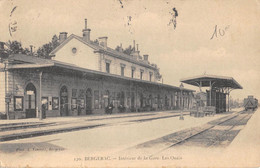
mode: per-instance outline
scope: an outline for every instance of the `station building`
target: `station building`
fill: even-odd
[[[0,75],[0,113],[7,115],[7,118],[11,119],[43,117],[42,109],[44,104],[45,117],[72,116],[91,114],[105,114],[105,108],[110,104],[114,104],[114,112],[130,112],[168,110],[184,108],[188,109],[192,108],[193,90],[183,88],[164,84],[161,81],[161,77],[158,66],[149,62],[148,55],[141,56],[137,46],[134,44],[134,49],[129,55],[124,53],[121,45],[118,51],[108,47],[108,37],[101,37],[95,42],[90,39],[90,29],[87,28],[87,20],[85,20],[85,27],[83,30],[83,36],[79,36],[72,34],[68,37],[66,32],[61,32],[59,36],[59,43],[61,44],[50,53],[52,59],[44,59],[39,57],[20,54],[9,55],[7,59],[2,59],[0,66],[1,70]]]

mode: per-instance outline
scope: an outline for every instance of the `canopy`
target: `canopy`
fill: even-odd
[[[243,89],[243,88],[236,80],[231,77],[219,76],[214,75],[210,75],[204,74],[204,75],[193,77],[181,79],[180,81],[184,83],[196,86],[203,87],[209,87],[211,86],[217,88],[226,88],[239,89]]]

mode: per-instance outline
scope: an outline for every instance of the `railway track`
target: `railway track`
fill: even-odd
[[[244,114],[243,116],[243,112],[239,115],[237,116],[221,123],[196,135],[197,136],[202,136],[200,137],[205,139],[204,143],[202,140],[202,143],[207,147],[221,146],[222,143],[224,147],[225,146],[227,142],[225,141],[231,142],[233,142],[232,141],[239,132],[241,130],[235,130],[233,129],[237,127],[235,126],[241,125],[241,122],[246,121],[246,122],[250,119],[251,115],[252,114]],[[183,145],[194,138],[197,138],[194,136],[178,144],[179,145]],[[221,127],[225,129],[221,131]]]
[[[246,125],[247,122],[251,117],[254,111],[241,111],[236,113],[235,113],[210,122],[202,126],[196,127],[191,128],[173,133],[160,138],[143,143],[134,147],[137,149],[150,151],[149,150],[150,147],[152,156],[157,155],[174,147],[178,147],[184,145],[188,145],[208,147],[225,146],[232,142],[232,141],[239,132],[241,130],[236,128],[238,127]],[[157,149],[155,153],[153,149]]]
[[[184,145],[196,145],[200,144],[200,145],[204,143],[203,147],[209,147],[222,146],[221,144],[224,142],[223,146],[226,146],[227,144],[225,141],[228,140],[230,144],[232,141],[239,132],[241,130],[236,130],[234,136],[234,129],[237,126],[242,125],[240,124],[245,125],[247,122],[251,117],[254,112],[255,111],[240,111],[235,116],[225,119],[227,120],[221,121],[215,125],[210,126],[205,128],[198,132],[182,139],[161,150],[153,155],[160,153],[174,147]],[[226,127],[223,131],[219,131],[222,133],[217,133],[218,127],[222,127]],[[198,139],[202,140],[203,141],[198,141]],[[231,138],[229,135],[233,135]]]

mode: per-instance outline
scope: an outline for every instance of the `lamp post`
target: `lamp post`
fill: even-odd
[[[7,85],[8,79],[8,60],[9,54],[6,49],[5,51],[5,46],[7,46],[6,43],[0,41],[0,63],[2,62],[4,64],[4,68],[3,68],[5,79],[4,78],[5,82],[5,107],[7,119],[10,119],[9,114],[9,104],[11,100],[10,94],[9,96],[8,93],[8,89],[7,91],[8,83]]]
[[[181,83],[179,87],[181,91],[181,97],[180,95],[181,105],[181,110],[180,108],[181,112],[179,120],[184,120],[183,113],[183,97],[182,92],[184,85],[183,87],[183,83]]]

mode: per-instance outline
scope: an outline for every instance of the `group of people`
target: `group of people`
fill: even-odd
[[[112,103],[110,103],[105,109],[106,114],[112,114],[114,107]],[[126,108],[121,104],[117,107],[120,113],[125,112]]]
[[[105,109],[105,113],[108,114],[112,114],[112,112],[114,108],[113,104],[111,102]]]

